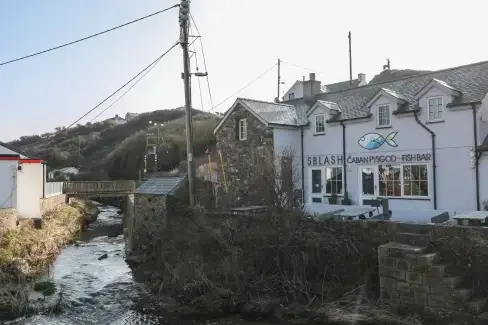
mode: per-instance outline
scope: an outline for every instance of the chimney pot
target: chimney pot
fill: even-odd
[[[309,80],[311,81],[315,81],[315,73],[310,73],[309,76]]]
[[[366,75],[364,73],[360,73],[358,74],[358,78],[360,82],[361,83],[366,82]]]

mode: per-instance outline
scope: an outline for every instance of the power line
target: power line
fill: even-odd
[[[29,58],[36,56],[62,48],[71,45],[87,40],[115,30],[129,25],[143,20],[162,13],[174,8],[179,7],[179,3],[168,8],[164,9],[143,17],[137,19],[123,24],[95,34],[61,45],[38,52],[14,59],[0,63],[0,67],[1,66],[9,64]]]
[[[126,86],[134,80],[140,75],[142,74],[157,62],[169,52],[178,45],[179,45],[179,41],[172,46],[164,53],[151,63],[142,70],[114,92],[107,97],[93,108],[91,109],[78,119],[70,125],[64,130],[61,131],[57,134],[53,136],[56,136],[63,132],[67,130],[71,127],[76,124],[85,117],[99,107]]]
[[[111,104],[99,113],[92,119],[88,122],[92,122],[102,114],[112,107],[121,99],[131,90],[148,74],[149,74],[151,70],[157,66],[157,65],[161,60],[164,55],[158,58],[143,75],[120,96]],[[169,50],[165,53],[169,52]]]
[[[212,96],[211,89],[209,81],[208,72],[204,50],[202,38],[199,30],[193,17],[194,16],[190,14],[191,21],[192,21],[195,28],[199,36],[202,54],[203,62],[205,70],[207,73],[206,79],[208,88],[210,102],[211,106],[211,107],[212,112],[214,108]]]
[[[294,67],[306,70],[313,72],[315,72],[319,74],[325,75],[325,73],[317,70],[316,69],[312,69],[305,67],[292,63],[281,60],[281,63],[284,63]]]
[[[266,71],[243,87],[233,94],[229,96],[224,100],[212,108],[213,109],[217,108],[218,107],[229,99],[237,94],[248,87],[261,78],[274,68],[277,64],[277,63],[274,64],[268,69]]]

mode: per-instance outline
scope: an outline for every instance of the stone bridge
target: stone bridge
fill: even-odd
[[[131,180],[118,180],[116,181],[66,181],[63,185],[63,194],[66,194],[68,197],[73,196],[88,198],[111,197],[125,197],[134,193],[140,182]]]

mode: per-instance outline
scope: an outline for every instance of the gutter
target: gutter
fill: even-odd
[[[347,187],[348,182],[347,181],[347,173],[346,152],[346,125],[341,120],[342,130],[343,143],[342,149],[343,153],[343,168],[344,188],[344,192],[343,203],[344,205],[348,205],[349,203]]]
[[[433,200],[434,210],[438,209],[437,208],[437,202],[436,173],[436,153],[435,138],[436,134],[424,124],[419,120],[417,112],[418,111],[414,111],[414,116],[417,123],[428,132],[431,134],[432,149],[433,165]]]
[[[300,126],[301,134],[301,166],[302,166],[301,170],[301,174],[302,192],[302,205],[305,204],[305,191],[304,172],[305,169],[304,164],[304,125]]]
[[[480,193],[479,172],[479,161],[483,153],[479,152],[475,152],[475,171],[476,201],[477,211],[480,211]],[[473,121],[473,127],[474,145],[475,151],[477,147],[478,149],[477,128],[477,118],[476,105],[472,103]]]

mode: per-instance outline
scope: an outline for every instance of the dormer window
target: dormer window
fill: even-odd
[[[247,140],[247,119],[243,118],[245,119],[241,119],[238,121],[239,125],[238,129],[239,135],[239,139],[240,141],[244,141]]]
[[[289,100],[294,100],[295,98],[295,97],[294,93],[290,93],[289,96]]]
[[[391,108],[389,104],[385,104],[383,105],[378,105],[377,108],[377,126],[380,127],[387,127],[391,126]]]
[[[441,95],[440,97],[436,97],[428,98],[428,114],[427,121],[429,122],[442,121],[443,119],[443,101]]]
[[[325,132],[325,114],[317,114],[319,115],[315,115],[315,134],[324,134]]]

